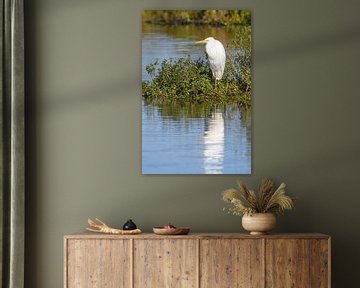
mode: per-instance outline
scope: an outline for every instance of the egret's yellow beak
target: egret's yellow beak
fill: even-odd
[[[204,44],[208,43],[207,42],[207,40],[203,40],[195,42],[195,45]]]

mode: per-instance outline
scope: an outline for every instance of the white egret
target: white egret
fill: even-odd
[[[195,43],[198,44],[206,44],[205,46],[205,50],[208,57],[209,62],[213,77],[215,79],[215,83],[216,85],[216,81],[221,80],[222,77],[224,72],[226,57],[225,49],[222,43],[214,38],[213,37],[209,37],[205,39],[197,42]]]

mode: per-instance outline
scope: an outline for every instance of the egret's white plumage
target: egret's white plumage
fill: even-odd
[[[226,57],[225,49],[222,43],[212,37],[209,37],[205,39],[196,43],[201,44],[206,42],[205,49],[208,58],[213,77],[216,80],[221,80],[222,77],[224,72]]]

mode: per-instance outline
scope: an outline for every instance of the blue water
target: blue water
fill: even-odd
[[[187,113],[184,107],[174,105],[170,108],[146,104],[142,100],[142,174],[251,174],[251,112],[246,113],[237,107],[233,106],[213,108],[205,113]],[[223,30],[212,28],[209,32],[203,27],[193,27],[187,31],[170,30],[160,26],[143,27],[142,50],[142,74],[143,80],[150,80],[144,67],[156,60],[185,57],[197,58],[205,55],[202,47],[194,46],[194,41],[204,38],[210,35],[221,40],[226,46],[226,39],[230,38],[229,34],[224,34]]]
[[[142,174],[251,174],[251,124],[250,117],[244,118],[240,109],[234,107],[214,109],[208,117],[193,118],[187,117],[175,117],[162,114],[162,108],[146,104],[142,101]]]
[[[144,33],[142,41],[142,80],[149,80],[150,78],[145,69],[146,65],[150,64],[156,59],[175,59],[187,57],[189,56],[193,59],[197,59],[200,57],[204,57],[205,55],[203,47],[194,45],[197,39],[189,37],[188,39],[174,38],[164,33],[155,32]]]

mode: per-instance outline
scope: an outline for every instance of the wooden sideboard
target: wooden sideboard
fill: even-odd
[[[330,237],[322,234],[276,234],[261,236],[252,236],[245,234],[204,234],[180,236],[160,236],[153,234],[144,234],[133,236],[121,236],[90,234],[78,234],[65,236],[64,243],[64,288],[171,288],[175,287],[188,288],[288,288],[327,288],[331,287]]]

